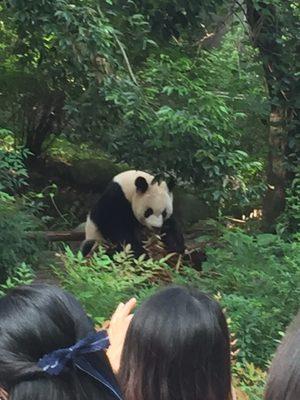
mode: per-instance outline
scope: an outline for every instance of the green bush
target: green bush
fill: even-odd
[[[235,388],[239,388],[248,395],[250,400],[260,400],[263,398],[263,394],[266,380],[266,372],[265,372],[258,368],[252,363],[246,363],[242,364],[238,362],[233,365],[232,371],[234,379],[233,380],[233,384]]]
[[[300,286],[300,242],[291,243],[285,242],[276,235],[262,234],[255,236],[250,236],[240,232],[227,232],[223,238],[224,242],[222,248],[214,249],[208,249],[208,260],[205,264],[202,285],[209,290],[221,293],[221,302],[225,306],[232,321],[232,328],[238,337],[240,350],[239,360],[243,362],[252,362],[259,367],[265,367],[277,345],[281,334],[299,308]]]
[[[287,239],[296,240],[300,241],[300,201],[299,203],[300,195],[300,167],[298,167],[298,171],[296,172],[295,177],[292,182],[291,187],[286,190],[286,205],[284,211],[278,219],[277,228],[277,232],[283,237]]]
[[[120,253],[111,258],[102,249],[90,259],[83,258],[82,253],[74,254],[68,247],[63,257],[65,268],[55,267],[54,270],[64,288],[72,293],[79,299],[95,322],[100,323],[110,316],[119,302],[128,300],[130,297],[135,296],[139,299],[145,298],[153,291],[157,288],[154,277],[166,273],[169,269],[164,260],[158,261],[139,259],[135,260],[131,254],[126,252]]]
[[[20,149],[14,150],[10,141],[9,136],[6,135],[0,142],[0,283],[14,272],[15,268],[19,267],[25,260],[28,264],[33,263],[37,260],[37,256],[43,246],[41,241],[28,236],[28,232],[40,230],[42,224],[36,214],[36,207],[27,197],[18,195],[18,192],[24,188],[27,184],[28,175],[24,164],[24,160],[28,154],[27,150]],[[0,135],[4,131],[1,130]]]
[[[35,277],[35,275],[32,269],[26,263],[22,263],[19,267],[17,267],[12,275],[13,276],[8,277],[4,283],[0,285],[0,297],[4,296],[9,290],[21,285],[28,285],[32,283]]]
[[[8,150],[4,147],[6,140],[1,147],[1,139],[0,141],[0,191],[10,192],[8,193],[14,194],[21,188],[27,185],[27,180],[28,176],[27,171],[24,165],[24,160],[29,154],[27,150],[21,148],[14,151]],[[0,132],[1,135],[1,129]]]
[[[3,192],[0,192],[0,282],[13,272],[15,268],[19,266],[24,261],[30,264],[37,261],[37,256],[43,246],[43,241],[29,237],[28,232],[40,230],[41,225],[40,221],[28,208],[24,203],[22,199],[16,199]]]

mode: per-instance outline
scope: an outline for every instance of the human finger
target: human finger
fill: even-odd
[[[121,314],[121,310],[123,309],[124,305],[124,303],[120,302],[113,314],[111,318],[111,323],[112,323],[117,319],[118,319]]]

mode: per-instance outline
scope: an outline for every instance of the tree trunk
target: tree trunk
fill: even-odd
[[[48,139],[51,134],[58,135],[61,131],[63,123],[64,111],[64,105],[65,97],[63,93],[57,92],[49,92],[47,93],[43,93],[43,98],[39,92],[29,100],[25,107],[26,120],[24,130],[25,128],[25,133],[26,141],[25,146],[31,153],[33,158],[37,158],[42,154],[45,141]]]
[[[278,217],[284,210],[285,206],[285,191],[290,182],[287,165],[287,157],[293,150],[289,149],[288,142],[289,137],[292,133],[293,127],[292,120],[295,115],[295,107],[293,103],[294,80],[293,69],[287,67],[288,51],[281,41],[282,30],[284,30],[283,21],[279,19],[278,11],[275,6],[266,2],[262,1],[258,3],[252,0],[245,0],[246,4],[246,14],[254,45],[259,49],[265,73],[265,78],[269,93],[271,108],[269,119],[269,153],[267,171],[268,190],[263,201],[263,215],[264,219],[263,228],[266,231],[273,231]]]
[[[285,207],[285,192],[286,178],[285,155],[287,142],[286,123],[286,117],[285,112],[281,109],[276,109],[274,108],[270,114],[269,127],[269,150],[267,171],[268,187],[267,192],[263,201],[263,210],[264,222],[263,226],[264,230],[272,230],[276,219],[283,211]]]

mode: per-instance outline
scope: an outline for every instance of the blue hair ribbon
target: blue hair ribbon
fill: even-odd
[[[110,344],[108,336],[106,331],[103,330],[96,333],[92,332],[84,338],[79,341],[74,345],[70,347],[56,350],[51,353],[47,354],[39,360],[38,365],[43,371],[51,375],[59,375],[64,369],[69,361],[72,361],[76,367],[102,384],[114,394],[117,399],[123,400],[117,387],[109,381],[109,378],[105,377],[101,370],[101,365],[99,368],[95,368],[89,361],[87,355],[91,353],[102,351],[108,348]]]

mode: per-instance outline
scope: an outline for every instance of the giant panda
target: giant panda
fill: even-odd
[[[144,253],[142,234],[144,227],[161,235],[167,251],[183,254],[185,249],[183,236],[178,224],[173,215],[173,195],[172,193],[173,185],[168,184],[164,181],[159,182],[150,174],[142,171],[134,170],[129,170],[116,175],[107,187],[99,200],[91,210],[87,217],[85,228],[85,240],[82,245],[81,249],[84,257],[90,254],[96,243],[107,242],[116,245],[116,250],[120,252],[125,244],[130,244],[135,257],[138,257]]]

